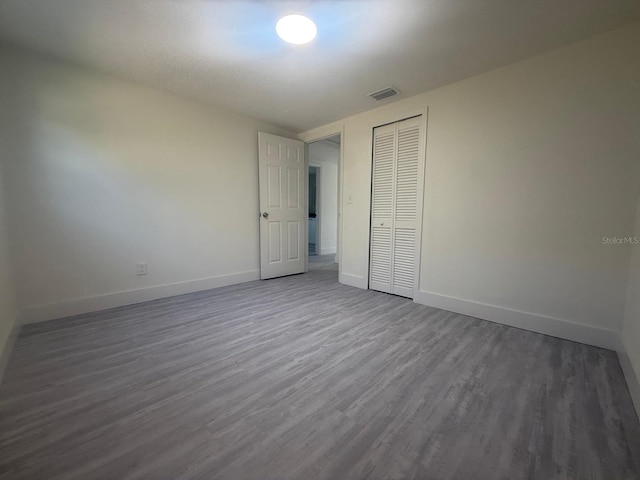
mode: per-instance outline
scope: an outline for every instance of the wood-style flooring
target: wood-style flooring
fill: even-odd
[[[330,269],[337,270],[337,265],[335,261],[335,254],[328,254],[326,255],[317,255],[309,256],[308,269],[310,271],[322,269]]]
[[[335,271],[321,270],[302,275],[249,283],[23,327],[0,389],[0,479],[110,479],[230,479],[234,480],[271,479],[459,479],[638,479],[640,470],[640,427],[615,353],[423,306],[403,298],[337,284]]]

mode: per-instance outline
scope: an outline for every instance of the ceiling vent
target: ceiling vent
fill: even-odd
[[[396,88],[392,87],[388,87],[369,94],[369,96],[376,100],[377,101],[393,96],[397,95],[399,92]]]

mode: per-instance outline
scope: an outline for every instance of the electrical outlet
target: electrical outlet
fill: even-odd
[[[148,266],[147,262],[140,262],[136,264],[137,270],[137,275],[139,276],[148,274]]]

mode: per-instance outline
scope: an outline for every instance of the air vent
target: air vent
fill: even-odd
[[[378,101],[389,97],[397,95],[399,91],[393,87],[388,87],[369,94],[369,96]]]

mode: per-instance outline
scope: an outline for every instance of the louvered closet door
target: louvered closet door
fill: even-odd
[[[392,124],[374,129],[373,154],[371,245],[370,248],[370,288],[388,293],[392,292],[391,285],[392,265],[391,265],[394,181],[396,150],[397,146],[396,135],[396,125]]]
[[[417,264],[418,200],[418,188],[422,181],[421,164],[420,118],[414,118],[397,123],[397,152],[395,186],[392,262],[392,293],[408,297],[413,297],[414,284],[416,280]]]
[[[412,298],[418,270],[418,247],[421,212],[423,172],[423,151],[421,139],[422,117],[418,117],[374,129],[371,247],[370,276],[370,288]]]

